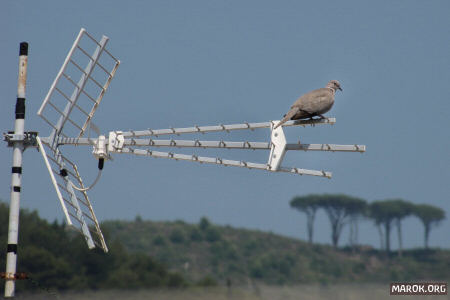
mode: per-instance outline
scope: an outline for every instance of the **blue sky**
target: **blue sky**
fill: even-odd
[[[207,216],[215,223],[265,230],[302,238],[306,237],[306,218],[288,207],[292,196],[313,193],[346,193],[371,201],[389,198],[401,198],[417,203],[427,203],[443,207],[449,215],[450,117],[450,1],[408,1],[79,1],[5,1],[0,10],[0,24],[3,29],[0,39],[0,84],[1,96],[0,125],[3,132],[12,129],[17,86],[18,46],[21,41],[29,42],[26,128],[45,135],[50,131],[36,113],[80,28],[84,27],[98,39],[103,33],[110,38],[108,49],[122,62],[94,120],[104,133],[114,130],[178,127],[278,120],[298,96],[310,90],[322,87],[331,79],[340,80],[344,91],[337,94],[335,107],[326,115],[336,117],[337,123],[332,127],[286,128],[287,140],[311,143],[366,144],[367,153],[288,153],[284,165],[333,171],[333,179],[267,173],[242,169],[138,157],[116,156],[114,161],[107,162],[102,179],[90,195],[99,219],[132,219],[138,214],[147,219],[198,221],[201,216]],[[22,202],[22,207],[36,210],[50,220],[63,217],[40,155],[33,148],[25,151]],[[9,201],[11,152],[4,144],[0,149],[0,198]],[[89,149],[77,148],[74,156],[87,183],[96,176],[96,164]],[[418,220],[409,217],[404,224],[404,245],[409,248],[423,244],[423,229]],[[269,130],[225,134],[206,134],[201,139],[269,141]],[[266,163],[268,152],[202,151],[208,155]],[[430,245],[449,248],[449,220],[432,232]],[[321,211],[316,221],[316,241],[330,243],[330,228],[325,215]],[[360,243],[378,245],[378,234],[369,220],[361,224]],[[346,228],[340,244],[348,243]],[[397,245],[395,231],[392,237],[393,246]]]

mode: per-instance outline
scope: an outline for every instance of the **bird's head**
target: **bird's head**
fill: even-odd
[[[332,81],[329,81],[326,87],[326,88],[330,88],[334,90],[334,91],[338,90],[342,91],[342,89],[340,85],[339,81],[335,80],[330,80]]]

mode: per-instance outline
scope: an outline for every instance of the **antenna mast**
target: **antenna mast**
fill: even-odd
[[[5,289],[5,298],[13,297],[15,292],[16,266],[19,222],[20,200],[22,169],[22,156],[27,144],[28,137],[24,132],[25,106],[25,98],[27,71],[28,51],[28,43],[20,42],[19,62],[18,90],[15,111],[15,122],[13,138],[8,141],[13,149],[12,177],[11,182],[10,209],[9,218],[8,237],[5,280],[6,278]]]

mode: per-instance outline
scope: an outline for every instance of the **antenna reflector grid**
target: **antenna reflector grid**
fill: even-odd
[[[54,138],[58,136],[75,136],[82,137],[87,129],[110,83],[113,78],[120,63],[106,48],[109,38],[104,36],[98,41],[91,36],[83,27],[74,42],[61,68],[58,73],[37,113],[52,129],[50,137]]]
[[[76,165],[61,153],[58,148],[54,148],[47,144],[43,143],[39,137],[37,137],[38,146],[42,155],[63,210],[68,225],[80,232],[85,239],[89,248],[101,247],[105,252],[109,252],[97,219],[86,191],[80,191],[73,188],[73,184],[85,188]],[[49,153],[45,150],[46,147]]]

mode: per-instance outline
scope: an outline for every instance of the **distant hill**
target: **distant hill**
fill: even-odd
[[[130,253],[140,252],[150,255],[173,271],[183,274],[188,280],[193,281],[209,278],[224,284],[228,281],[238,284],[244,284],[254,280],[272,284],[288,284],[317,282],[322,283],[377,282],[421,280],[443,280],[450,279],[450,251],[435,249],[426,251],[421,249],[406,250],[400,259],[395,252],[389,256],[371,247],[347,248],[336,250],[326,245],[312,245],[300,240],[265,232],[213,225],[205,217],[197,224],[188,224],[182,221],[170,222],[160,222],[144,221],[138,216],[135,221],[107,221],[102,223],[103,228],[108,233],[110,241],[118,239]]]
[[[81,236],[63,224],[56,222],[51,223],[41,219],[35,211],[21,210],[18,252],[18,272],[25,272],[31,279],[17,281],[18,291],[55,290],[94,290],[117,289],[177,288],[189,286],[234,285],[254,285],[260,283],[274,284],[380,282],[420,280],[450,280],[450,250],[407,250],[400,259],[394,253],[389,257],[371,247],[335,250],[329,245],[310,245],[302,241],[265,232],[214,225],[204,218],[197,224],[188,224],[184,222],[161,222],[143,221],[140,217],[133,221],[106,221],[102,224],[110,251],[106,254],[99,250],[89,250]],[[7,238],[8,206],[0,201],[0,238],[6,246]],[[5,267],[5,255],[0,255],[0,269]]]
[[[131,289],[159,287],[182,287],[188,284],[181,274],[168,271],[166,267],[149,256],[144,254],[129,254],[118,240],[109,243],[110,252],[106,254],[97,249],[88,250],[85,242],[81,236],[63,224],[56,222],[50,223],[40,218],[36,211],[20,210],[20,230],[19,235],[17,272],[25,272],[29,280],[17,280],[17,289],[20,293],[27,290],[41,290],[45,291],[54,290],[122,289]],[[5,204],[0,202],[0,238],[6,251],[9,207]],[[0,269],[4,272],[6,255],[4,251],[0,256]]]

